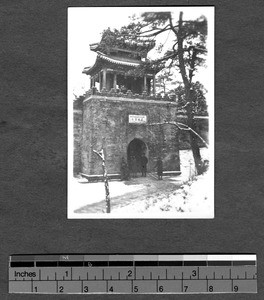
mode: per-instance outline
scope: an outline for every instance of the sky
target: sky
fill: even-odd
[[[74,7],[68,8],[68,98],[74,98],[74,94],[78,96],[82,94],[89,89],[89,76],[82,74],[83,67],[88,67],[94,64],[96,57],[96,53],[90,51],[89,44],[93,43],[100,42],[103,30],[109,27],[118,29],[130,22],[129,16],[148,11],[171,11],[174,18],[178,19],[179,12],[183,10],[183,19],[196,19],[202,15],[206,16],[208,20],[208,54],[207,63],[208,67],[200,69],[198,73],[194,78],[194,81],[198,80],[202,82],[207,89],[212,85],[214,57],[213,59],[214,45],[214,11],[213,7],[152,7]],[[168,44],[174,36],[166,34],[161,36],[158,42]]]

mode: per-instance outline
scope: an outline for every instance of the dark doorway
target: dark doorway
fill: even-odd
[[[120,75],[117,75],[117,84],[121,92],[126,93],[129,89],[132,93],[141,94],[143,91],[143,78],[141,77],[133,77],[129,76],[125,77]]]
[[[141,168],[141,158],[143,154],[146,156],[147,156],[147,147],[145,143],[141,140],[136,138],[129,143],[127,150],[127,158],[130,171],[130,172],[135,173],[140,172]]]

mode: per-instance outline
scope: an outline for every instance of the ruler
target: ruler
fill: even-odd
[[[108,293],[124,293],[128,294],[145,293],[170,293],[174,294],[189,293],[257,293],[257,259],[255,254],[183,254],[80,254],[45,255],[10,255],[9,260],[9,293],[50,293],[54,294],[67,293],[71,294]]]

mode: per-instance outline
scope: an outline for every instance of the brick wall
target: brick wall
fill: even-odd
[[[162,153],[165,167],[168,170],[179,170],[178,163],[178,149],[190,149],[189,133],[186,131],[177,131],[176,127],[170,126],[158,126],[148,127],[141,125],[128,124],[128,114],[147,114],[149,122],[157,122],[167,118],[171,120],[175,120],[176,107],[166,102],[155,104],[151,101],[139,103],[132,100],[119,98],[117,101],[112,98],[94,97],[86,101],[83,109],[82,99],[74,102],[74,174],[76,175],[81,172],[89,174],[94,174],[101,173],[101,165],[97,157],[93,154],[92,149],[100,150],[103,144],[106,152],[108,168],[112,171],[119,173],[119,165],[123,155],[127,160],[127,148],[129,143],[134,138],[138,138],[144,141],[148,148],[147,154],[149,159],[149,170],[152,170],[157,157],[157,153]],[[208,143],[208,119],[196,119],[197,131]],[[85,114],[84,143],[82,143],[82,133],[83,110]],[[180,114],[177,118],[178,122],[186,123],[186,118]],[[203,142],[199,146],[204,147]],[[93,148],[91,140],[94,144]],[[173,138],[176,137],[176,142]]]
[[[88,174],[101,174],[102,170],[100,161],[92,151],[93,149],[99,150],[103,147],[105,151],[107,168],[109,173],[120,173],[121,157],[127,158],[127,148],[130,142],[136,138],[142,140],[147,146],[147,154],[149,162],[148,167],[149,171],[153,171],[158,156],[161,155],[164,163],[164,170],[171,171],[180,171],[178,135],[179,133],[176,127],[168,125],[162,126],[148,126],[145,124],[128,124],[128,114],[141,115],[147,115],[148,123],[158,122],[166,119],[175,120],[176,116],[176,104],[168,102],[160,101],[143,100],[97,96],[90,96],[83,103],[83,129],[81,151],[81,172]]]
[[[73,123],[74,129],[73,127],[74,139],[73,138],[74,146],[74,150],[73,155],[74,165],[73,169],[74,175],[77,175],[81,170],[81,154],[82,134],[82,122],[83,118],[82,101],[76,101],[74,102],[73,113],[73,119],[74,125]]]

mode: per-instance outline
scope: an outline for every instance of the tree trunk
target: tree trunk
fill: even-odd
[[[94,153],[97,154],[102,161],[103,177],[105,186],[106,204],[106,213],[110,213],[111,212],[110,203],[110,198],[109,185],[108,180],[107,171],[106,167],[105,162],[104,150],[102,149],[100,152],[93,150]]]
[[[200,149],[198,143],[198,139],[196,135],[191,131],[190,132],[190,142],[191,148],[193,155],[194,160],[196,169],[199,176],[202,172],[201,170],[202,162],[200,153]],[[187,106],[187,125],[192,129],[195,131],[197,131],[196,127],[196,123],[194,119],[194,116],[192,110],[193,107],[192,102],[193,104],[193,98],[192,91],[189,91],[189,93],[190,101],[191,105]]]
[[[106,203],[106,213],[110,213],[110,199],[109,186],[107,172],[105,162],[104,152],[102,148],[102,163],[103,175],[105,187]]]
[[[185,95],[187,104],[188,104],[186,108],[187,112],[187,125],[196,132],[195,120],[194,122],[193,105],[193,94],[191,91],[191,84],[190,80],[188,80],[185,67],[184,58],[183,40],[182,31],[182,12],[180,12],[179,21],[179,29],[177,33],[178,46],[178,50],[179,66],[185,89]],[[200,150],[198,144],[198,140],[196,136],[193,132],[190,131],[190,140],[191,148],[193,155],[196,169],[198,174],[201,174],[201,167],[202,163],[201,159]]]

